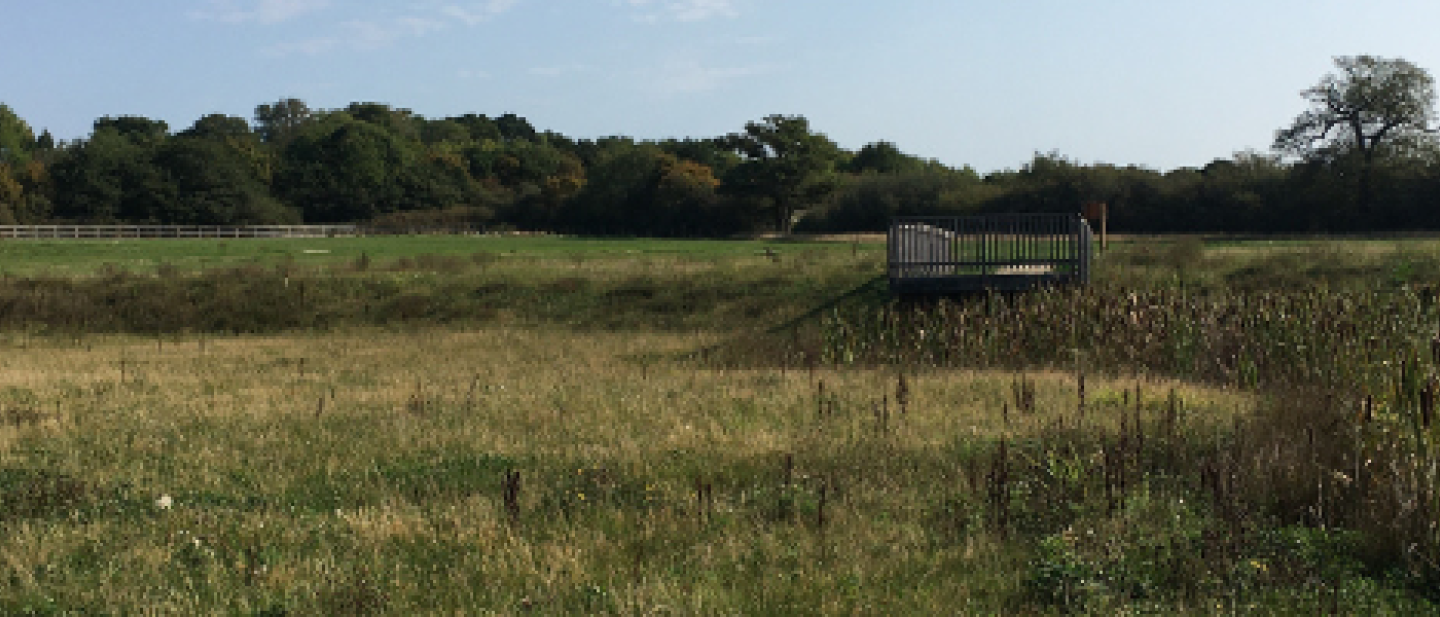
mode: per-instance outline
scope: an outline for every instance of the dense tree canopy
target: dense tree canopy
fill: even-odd
[[[256,107],[254,114],[255,120],[255,130],[265,142],[282,146],[312,119],[312,111],[304,102],[293,98],[284,98],[272,104],[262,104]]]
[[[276,179],[276,191],[289,202],[300,205],[308,222],[335,222],[365,220],[394,211],[405,198],[403,182],[409,168],[414,162],[414,152],[397,136],[385,130],[383,126],[358,119],[346,112],[337,112],[303,129],[293,137],[282,153],[281,167]]]
[[[1337,71],[1303,94],[1310,107],[1275,135],[1275,154],[1243,152],[1198,166],[1163,172],[1136,166],[1084,164],[1056,152],[1038,154],[1018,167],[982,175],[967,167],[954,168],[905,152],[894,142],[876,141],[850,153],[796,115],[770,115],[721,136],[645,141],[619,136],[582,140],[538,128],[516,113],[429,118],[384,103],[356,102],[342,109],[317,110],[293,97],[258,106],[252,120],[211,113],[173,135],[165,122],[138,116],[103,116],[86,139],[58,144],[0,103],[0,224],[71,222],[195,223],[232,224],[354,222],[396,226],[463,225],[606,235],[714,236],[763,231],[880,231],[896,215],[958,215],[994,212],[1076,212],[1086,201],[1108,202],[1112,229],[1136,232],[1341,232],[1440,228],[1440,148],[1432,144],[1434,85],[1428,73],[1405,61],[1360,56],[1336,59]]]
[[[743,156],[744,160],[729,171],[724,178],[723,188],[731,195],[756,200],[762,209],[769,212],[776,231],[787,232],[794,226],[796,212],[817,204],[834,188],[832,173],[841,157],[840,149],[824,135],[812,132],[806,119],[801,116],[770,115],[762,121],[746,123],[744,132],[731,134],[725,138],[725,145]]]
[[[35,136],[30,126],[6,105],[0,103],[0,164],[16,162],[22,162],[28,159],[29,154],[36,146]]]

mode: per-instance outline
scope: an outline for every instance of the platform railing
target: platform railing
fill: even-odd
[[[992,288],[1024,288],[1047,282],[1084,283],[1089,281],[1093,239],[1089,225],[1077,214],[1005,214],[967,217],[900,217],[893,220],[888,235],[889,277],[893,288],[918,293],[933,289],[940,291],[959,291]]]

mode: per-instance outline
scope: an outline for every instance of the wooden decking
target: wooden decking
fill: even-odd
[[[1089,225],[1077,214],[1012,214],[968,217],[900,217],[892,221],[888,237],[889,282],[893,292],[906,295],[951,294],[988,290],[1019,291],[1046,285],[1087,283],[1089,279],[1093,240]]]

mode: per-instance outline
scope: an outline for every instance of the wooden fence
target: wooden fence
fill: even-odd
[[[970,217],[900,217],[892,220],[888,236],[888,267],[891,290],[903,294],[933,294],[958,293],[982,290],[1022,290],[1045,284],[1088,283],[1093,252],[1093,237],[1090,227],[1078,214],[1008,214]]]
[[[480,229],[469,226],[441,227],[371,227],[371,226],[352,225],[271,225],[237,226],[181,225],[0,225],[0,239],[112,239],[135,238],[302,238],[347,237],[374,235],[457,235],[483,233]]]

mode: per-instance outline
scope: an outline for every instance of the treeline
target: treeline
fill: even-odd
[[[1310,157],[1294,162],[1254,151],[1167,173],[1142,167],[1078,163],[1056,153],[1038,154],[1018,169],[984,174],[908,154],[884,141],[851,152],[836,145],[799,116],[770,116],[724,136],[648,141],[619,137],[576,139],[538,128],[514,113],[493,117],[475,114],[437,119],[378,103],[355,103],[343,109],[315,110],[296,99],[257,106],[252,119],[212,114],[177,132],[160,120],[129,116],[100,118],[82,141],[58,142],[0,105],[0,224],[107,223],[224,225],[361,222],[383,225],[463,225],[597,235],[716,236],[771,230],[821,232],[880,231],[894,215],[1078,211],[1086,201],[1108,202],[1112,228],[1129,232],[1335,232],[1440,229],[1440,159],[1426,150],[1362,160],[1356,155]],[[1370,198],[1357,208],[1357,177],[1363,164]]]

